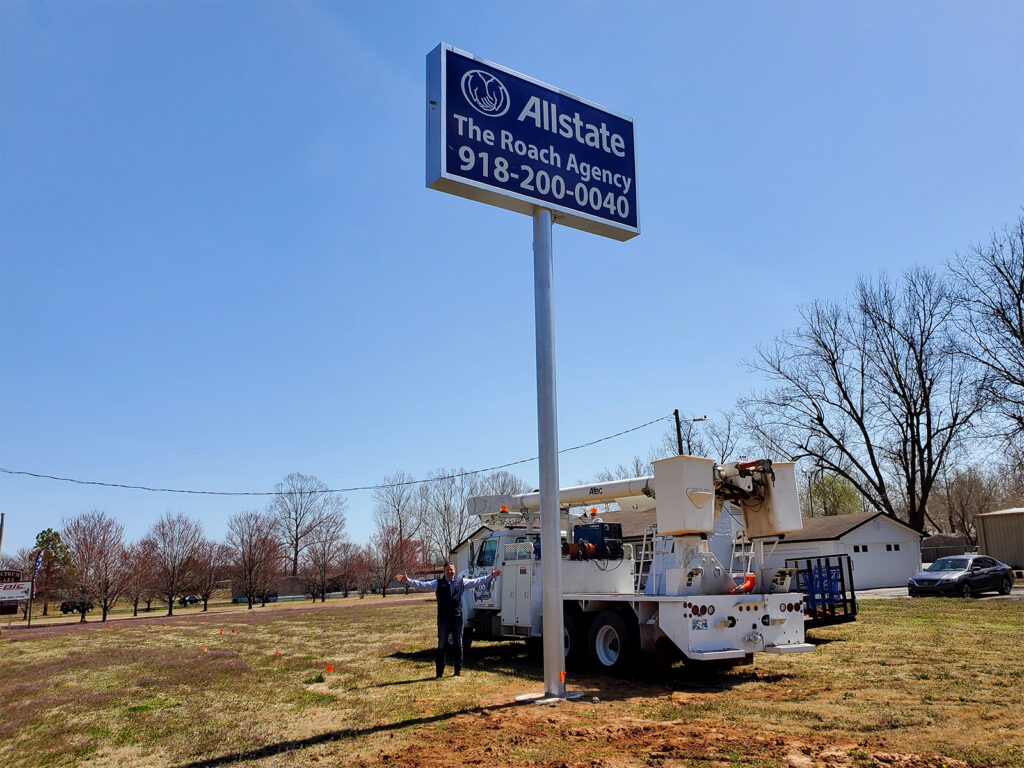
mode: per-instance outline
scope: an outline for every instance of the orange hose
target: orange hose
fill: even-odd
[[[732,589],[729,594],[736,594],[749,593],[754,588],[756,580],[756,575],[751,573],[746,575],[742,584]]]

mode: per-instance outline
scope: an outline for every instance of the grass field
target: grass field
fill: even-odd
[[[1024,603],[1011,601],[915,600],[865,601],[858,622],[815,631],[816,653],[774,657],[759,654],[754,665],[716,673],[678,665],[667,675],[622,682],[592,675],[568,679],[568,688],[587,692],[582,702],[543,706],[514,704],[515,694],[542,691],[542,668],[527,657],[522,644],[476,644],[467,659],[468,675],[433,678],[433,607],[428,601],[401,605],[390,599],[386,606],[348,601],[335,610],[298,609],[185,616],[7,631],[0,640],[0,766],[282,766],[430,766],[471,765],[762,767],[867,766],[1024,768]]]

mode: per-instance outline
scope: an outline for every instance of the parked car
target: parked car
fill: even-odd
[[[94,607],[92,603],[82,600],[77,600],[75,601],[65,601],[60,604],[60,609],[63,614],[72,613],[79,613],[92,611]]]
[[[183,607],[187,607],[195,605],[202,602],[201,598],[194,596],[186,596],[179,598],[179,604]]]
[[[940,558],[923,571],[911,578],[908,583],[908,590],[911,597],[934,595],[954,595],[968,598],[986,591],[997,591],[1001,594],[1009,594],[1013,586],[1014,576],[1012,569],[1007,565],[987,556],[981,555],[961,555]]]

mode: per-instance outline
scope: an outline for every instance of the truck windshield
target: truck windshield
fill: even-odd
[[[477,565],[490,567],[494,564],[498,543],[496,539],[490,539],[484,541],[477,559]]]
[[[969,563],[968,559],[964,558],[940,558],[925,570],[930,572],[945,571],[960,571],[967,570]]]

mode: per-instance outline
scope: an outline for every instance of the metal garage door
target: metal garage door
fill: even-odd
[[[858,589],[868,589],[882,587],[903,586],[911,574],[907,573],[910,553],[904,551],[907,546],[905,543],[881,542],[868,542],[863,544],[849,544],[845,547],[851,558],[854,568],[855,583]]]

